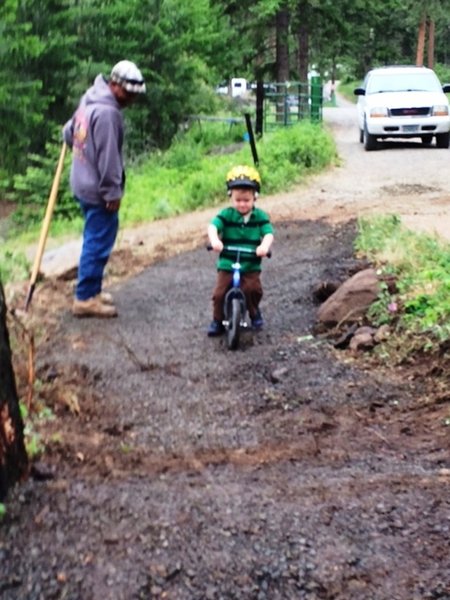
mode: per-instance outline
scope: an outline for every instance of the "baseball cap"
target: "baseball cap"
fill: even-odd
[[[145,93],[146,87],[143,76],[137,66],[133,62],[126,60],[122,60],[115,65],[112,69],[110,77],[110,80],[117,83],[127,91],[131,93]]]

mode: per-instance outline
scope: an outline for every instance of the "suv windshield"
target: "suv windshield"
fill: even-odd
[[[366,94],[370,94],[388,92],[417,91],[438,92],[443,91],[439,81],[434,74],[435,73],[425,73],[373,73],[368,80],[366,90]]]

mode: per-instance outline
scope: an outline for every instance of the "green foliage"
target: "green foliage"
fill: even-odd
[[[107,4],[102,0],[83,0],[77,15],[78,26],[83,32],[83,37],[80,41],[79,55],[87,68],[92,62],[92,49],[95,49],[97,71],[107,74],[119,55],[134,60],[142,70],[147,82],[148,92],[137,105],[126,112],[126,119],[129,129],[127,139],[129,155],[134,157],[149,149],[167,147],[178,128],[188,115],[210,110],[214,106],[213,82],[216,78],[215,64],[226,46],[225,24],[221,17],[221,9],[211,6],[209,0],[197,0],[193,3],[176,0],[165,1],[153,0],[118,0]],[[115,44],[109,43],[114,38]],[[78,97],[82,90],[78,90]]]
[[[275,19],[282,9],[289,17],[290,79],[299,78],[297,57],[302,50],[304,57],[302,71],[313,66],[324,76],[360,78],[369,67],[388,62],[414,62],[417,28],[422,9],[417,3],[392,0],[367,4],[361,0],[344,0],[337,4],[331,0],[322,2],[263,0],[236,2],[232,0],[197,0],[191,3],[183,0],[60,0],[8,0],[0,4],[0,119],[2,126],[3,151],[0,155],[0,171],[3,181],[36,166],[36,155],[48,156],[45,149],[55,127],[60,128],[73,112],[82,94],[98,73],[108,74],[113,64],[120,58],[128,58],[140,65],[148,84],[148,93],[125,113],[128,131],[126,152],[128,159],[137,162],[144,153],[167,147],[189,115],[216,113],[219,101],[212,91],[218,82],[233,76],[244,76],[251,80],[275,81],[277,69],[273,45]],[[433,2],[429,10],[436,22],[436,57],[441,64],[447,62],[447,43],[450,14],[443,2]],[[300,40],[307,40],[308,49],[299,48]],[[449,81],[445,73],[439,72],[442,81]]]
[[[27,154],[31,152],[40,152],[44,147],[44,142],[48,137],[55,120],[65,113],[65,101],[70,69],[76,59],[70,48],[73,38],[64,29],[67,25],[67,2],[57,3],[53,0],[9,0],[0,4],[0,120],[2,124],[2,151],[0,155],[0,168],[5,168],[9,174],[22,172],[27,163]]]
[[[46,144],[45,154],[30,154],[28,158],[29,165],[24,174],[18,174],[14,176],[12,189],[7,193],[7,198],[18,204],[13,216],[13,221],[20,231],[34,225],[40,225],[44,217],[61,149],[60,133],[54,135],[54,140]],[[70,161],[70,156],[66,156],[65,165],[65,177],[62,178],[54,211],[54,220],[71,220],[80,214],[79,208],[70,191],[68,183],[68,177]]]
[[[244,140],[246,129],[242,117],[223,117],[223,120],[192,120],[187,128],[179,132],[168,150],[153,152],[146,161],[142,160],[127,171],[127,185],[121,213],[122,224],[130,224],[167,217],[207,206],[214,205],[224,199],[224,180],[226,172],[231,166],[240,162],[252,162],[250,147]],[[312,124],[306,121],[289,128],[282,128],[266,135],[257,143],[262,177],[264,181],[264,194],[282,190],[301,180],[306,173],[316,171],[326,166],[335,159],[335,147],[331,137],[320,124]],[[35,162],[24,175],[17,175],[14,179],[14,191],[8,196],[18,204],[14,219],[18,231],[39,229],[44,215],[60,149],[60,143],[55,141],[46,145],[47,155],[33,157]],[[52,222],[52,231],[80,231],[79,207],[71,195],[68,183],[69,164],[66,163]]]
[[[370,219],[360,219],[358,222],[358,236],[355,242],[355,247],[356,251],[365,255],[371,260],[376,260],[376,258],[385,248],[390,241],[398,236],[401,226],[401,220],[396,214],[377,216]]]
[[[434,69],[439,79],[442,84],[450,83],[450,66],[445,64],[435,64]]]
[[[0,502],[0,521],[5,517],[6,513],[6,508],[5,504],[4,504]]]
[[[282,128],[263,138],[260,151],[262,170],[265,177],[265,188],[266,193],[278,191],[300,181],[307,172],[316,172],[332,162],[336,157],[334,142],[321,125],[315,124],[306,121],[288,128]]]
[[[0,155],[0,167],[5,168],[10,172],[17,166],[17,162],[23,162],[24,158],[23,151],[29,145],[27,133],[43,120],[42,109],[46,104],[41,95],[42,83],[35,77],[30,77],[28,65],[42,51],[43,47],[37,36],[32,33],[30,23],[24,22],[20,14],[20,6],[18,0],[10,0],[0,5],[0,121],[2,125],[2,151]],[[18,77],[18,72],[26,75]]]
[[[379,326],[392,323],[395,311],[392,309],[395,305],[391,297],[387,284],[381,281],[380,290],[377,300],[371,304],[367,313],[368,318],[374,325]]]
[[[82,94],[100,71],[108,76],[112,66],[121,58],[133,59],[141,68],[148,83],[149,93],[127,112],[126,119],[130,134],[127,139],[129,156],[133,158],[154,147],[166,147],[187,115],[204,111],[213,111],[216,107],[213,84],[219,77],[216,66],[222,63],[228,40],[221,7],[212,5],[208,0],[196,0],[195,4],[177,0],[163,2],[156,0],[81,0],[75,3],[70,0],[9,0],[0,5],[0,113],[3,147],[7,151],[0,154],[0,170],[5,169],[8,175],[24,172],[29,154],[42,154],[55,126],[60,127],[72,114]]]
[[[55,417],[51,409],[45,405],[39,406],[39,410],[31,414],[26,406],[23,402],[19,402],[19,407],[22,419],[24,423],[24,436],[25,446],[27,453],[30,458],[34,458],[42,454],[45,449],[45,445],[42,436],[38,430],[38,425],[44,422],[53,420]]]
[[[36,429],[36,425],[35,420],[29,413],[22,403],[20,403],[21,412],[24,425],[24,442],[26,451],[29,458],[35,458],[43,452],[44,448],[41,434]]]
[[[184,134],[178,137],[176,141],[188,142],[194,144],[201,149],[205,153],[219,149],[227,145],[243,141],[246,128],[243,117],[225,116],[222,117],[218,116],[205,121],[193,119],[191,125]],[[175,146],[173,143],[171,147],[171,152],[174,150]],[[219,121],[213,121],[216,117]]]
[[[362,85],[362,80],[349,80],[351,81],[340,82],[338,88],[338,93],[345,97],[347,100],[356,104],[358,98],[354,94],[354,89]]]
[[[379,324],[385,322],[394,323],[399,331],[408,336],[416,334],[428,334],[430,344],[450,339],[450,245],[434,237],[415,233],[402,227],[400,219],[394,215],[359,220],[359,233],[355,243],[356,250],[371,260],[378,267],[381,275],[393,275],[397,282],[397,293],[390,295],[384,286],[377,302],[373,305],[369,314]]]
[[[236,146],[236,139],[241,139],[241,128],[218,123],[202,122],[200,127],[195,123],[185,134],[178,137],[176,143],[165,153],[155,155],[128,174],[127,189],[121,214],[123,222],[132,223],[161,218],[217,204],[225,199],[225,173],[235,164],[253,162],[249,144],[241,142]],[[257,145],[260,162],[259,167],[263,183],[262,193],[271,193],[286,189],[303,178],[306,173],[316,171],[331,163],[335,157],[335,147],[331,137],[321,126],[305,122],[290,128],[284,128],[264,136]],[[226,148],[231,148],[232,152],[228,153]]]
[[[4,283],[23,280],[27,278],[29,274],[29,263],[23,253],[19,252],[15,252],[3,246],[0,249],[0,280]]]

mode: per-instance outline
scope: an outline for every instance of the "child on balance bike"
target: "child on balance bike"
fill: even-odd
[[[259,305],[263,292],[260,276],[261,268],[261,258],[268,255],[274,238],[272,225],[268,214],[255,206],[261,183],[260,175],[257,170],[250,166],[240,165],[232,168],[228,173],[226,179],[227,192],[230,197],[232,206],[225,208],[213,218],[208,227],[208,237],[212,249],[220,253],[217,263],[217,279],[212,298],[213,306],[213,319],[208,328],[207,333],[209,337],[221,335],[224,331],[223,320],[223,304],[225,295],[232,283],[232,265],[236,258],[235,254],[224,250],[224,246],[237,246],[254,251],[256,255],[241,256],[241,286],[246,298],[247,306],[253,329],[260,330],[264,324]]]

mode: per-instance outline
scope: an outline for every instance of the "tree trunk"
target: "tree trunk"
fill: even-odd
[[[428,67],[433,70],[434,67],[434,54],[435,32],[435,24],[434,20],[430,19],[428,25],[428,42],[427,61]]]
[[[298,115],[299,119],[307,117],[309,113],[309,85],[308,81],[309,59],[309,35],[308,28],[305,23],[301,23],[298,29],[297,37],[298,41],[298,48],[297,67],[300,83],[298,105]]]
[[[0,281],[0,501],[6,497],[8,489],[26,475],[28,468],[28,460],[24,444],[23,423],[20,413],[16,386],[12,362],[11,352],[6,321],[6,306],[3,287]]]
[[[426,15],[424,14],[421,20],[419,25],[418,36],[417,50],[416,59],[416,66],[423,66],[424,62],[425,37],[426,31]]]
[[[276,18],[276,76],[277,82],[283,83],[289,80],[290,76],[289,59],[289,11],[284,4],[277,13]]]
[[[289,75],[290,71],[289,66],[289,13],[284,3],[277,13],[276,18],[276,80],[278,84],[277,89],[277,121],[287,123],[289,107],[287,103],[287,90],[285,84],[289,79]]]
[[[297,69],[298,73],[299,81],[303,82],[307,82],[308,78],[309,56],[309,35],[307,26],[304,24],[300,24],[297,35],[298,42],[298,46]]]

